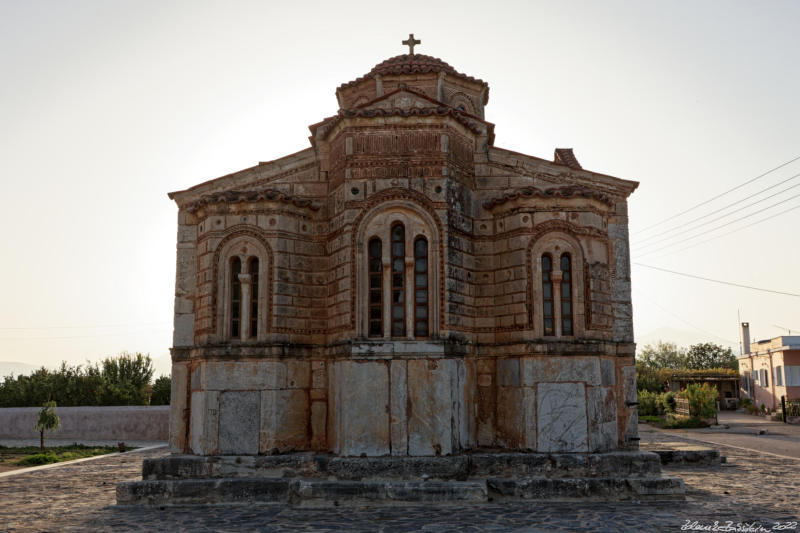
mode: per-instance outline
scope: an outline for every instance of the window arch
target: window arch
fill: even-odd
[[[529,295],[531,299],[530,314],[530,326],[536,336],[547,337],[573,337],[585,335],[585,312],[584,283],[582,266],[584,262],[584,252],[581,244],[576,237],[559,228],[545,232],[529,244],[530,272],[532,276]]]
[[[357,335],[370,338],[393,339],[423,339],[436,335],[439,325],[437,314],[438,298],[436,292],[439,285],[436,266],[438,262],[437,232],[431,229],[435,220],[406,201],[391,200],[365,213],[363,223],[357,222],[356,237],[358,262],[355,275],[357,292],[355,303]]]
[[[269,249],[259,239],[249,235],[238,235],[223,241],[215,253],[217,257],[215,311],[216,337],[219,342],[235,341],[244,342],[253,342],[266,339],[268,325],[267,317],[268,305],[268,271],[270,256]]]

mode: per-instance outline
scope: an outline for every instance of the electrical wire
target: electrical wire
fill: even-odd
[[[633,262],[634,265],[682,276],[711,282],[759,291],[795,297],[800,298],[800,294],[772,290],[741,284],[708,278],[686,273],[679,272],[650,265],[646,265],[638,262]]]
[[[700,245],[737,232],[748,228],[777,217],[784,214],[795,210],[800,209],[800,205],[799,205],[783,211],[782,211],[736,229],[690,245],[671,252],[673,254],[693,248]],[[645,257],[651,255],[660,251],[680,244],[686,241],[680,241],[675,243],[669,244],[659,248],[636,255],[637,258]]]
[[[799,173],[759,191],[749,196],[743,198],[716,210],[671,228],[660,233],[655,234],[636,242],[632,243],[633,246],[638,246],[639,244],[682,228],[694,222],[698,221],[725,210],[744,201],[792,180],[800,177],[800,173]],[[797,184],[771,196],[763,198],[759,202],[770,198],[780,194],[800,185],[800,184]],[[710,221],[705,224],[713,222],[714,221]]]
[[[699,203],[677,214],[671,216],[635,232],[634,234],[639,234],[692,211],[697,208],[707,204],[717,199],[756,181],[779,169],[784,167],[796,161],[800,160],[800,156],[798,156],[786,162],[740,184],[709,199]]]

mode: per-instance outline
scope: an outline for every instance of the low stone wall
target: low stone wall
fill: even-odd
[[[56,432],[46,432],[46,438],[66,439],[131,441],[136,440],[149,441],[168,440],[169,426],[169,406],[109,406],[93,407],[57,407],[56,411],[62,425]],[[34,428],[39,407],[27,407],[25,408],[0,408],[0,439],[27,439],[38,438],[39,434]]]

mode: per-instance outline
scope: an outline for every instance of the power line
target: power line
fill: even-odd
[[[796,198],[800,197],[800,194],[797,194],[781,201],[748,214],[744,216],[726,223],[713,229],[708,230],[704,230],[692,237],[686,237],[683,241],[691,239],[722,228],[739,221],[787,202]],[[733,213],[727,213],[708,222],[703,223],[692,228],[686,231],[692,231],[735,214]],[[800,185],[798,184],[778,193],[776,193],[765,198],[752,203],[742,208],[744,210],[766,200],[789,190]],[[647,248],[681,236],[675,235],[640,246],[639,249]]]
[[[699,203],[675,215],[673,215],[635,232],[634,234],[638,234],[690,212],[697,208],[707,204],[717,199],[743,187],[760,179],[775,171],[788,165],[800,159],[800,155],[753,178],[739,185],[732,188],[709,199]]]
[[[735,229],[731,231],[710,238],[673,251],[672,253],[677,253],[723,237],[739,231],[743,230],[797,209],[800,209],[800,205],[798,205],[754,222]],[[641,254],[637,254],[638,258],[644,257],[651,255],[660,251],[680,244],[692,238],[689,238],[685,240],[669,244],[657,249],[645,252]]]
[[[659,233],[644,238],[637,242],[633,243],[634,246],[649,240],[672,232],[693,223],[725,210],[748,199],[760,194],[794,179],[800,177],[800,172],[782,181],[772,185],[749,196],[743,198],[707,214],[701,216]],[[762,201],[780,194],[800,185],[800,184],[797,184],[771,196],[763,198]],[[712,222],[710,221],[704,224]]]
[[[634,262],[635,265],[656,270],[673,274],[711,282],[743,288],[765,292],[789,296],[800,298],[800,294],[791,293],[766,289],[747,285],[713,279],[694,275],[653,266]]]

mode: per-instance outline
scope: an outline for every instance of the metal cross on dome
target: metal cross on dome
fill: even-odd
[[[417,44],[421,44],[421,40],[415,40],[414,35],[412,32],[410,35],[409,33],[409,39],[401,41],[403,45],[408,45],[410,49],[409,53],[411,54],[409,55],[414,55],[414,46]]]

